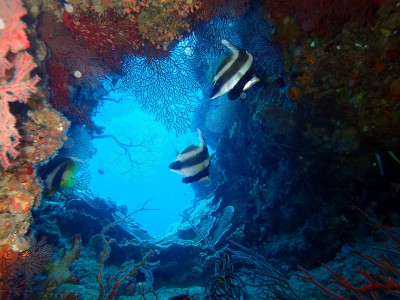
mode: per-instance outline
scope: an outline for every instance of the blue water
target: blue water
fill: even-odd
[[[119,141],[129,144],[130,140],[135,144],[144,143],[131,149],[131,160],[137,162],[132,165],[127,155],[123,155],[124,151],[112,138],[92,140],[98,151],[89,162],[89,170],[91,174],[91,186],[95,196],[108,197],[119,204],[126,205],[132,211],[139,209],[150,198],[146,208],[158,209],[153,211],[142,211],[134,217],[155,237],[163,235],[166,231],[168,226],[180,220],[178,214],[191,204],[193,197],[193,191],[190,186],[182,183],[181,176],[168,170],[168,165],[175,160],[176,154],[175,148],[180,152],[191,144],[198,145],[199,141],[196,132],[189,132],[185,135],[178,138],[173,131],[167,132],[162,124],[155,120],[152,114],[143,113],[137,103],[133,101],[118,103],[108,101],[100,108],[95,120],[96,124],[106,127],[104,134],[113,134]],[[104,174],[99,174],[98,169],[104,170]]]

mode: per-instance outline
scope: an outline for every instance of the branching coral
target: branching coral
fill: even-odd
[[[326,265],[321,263],[324,268],[327,269],[334,278],[334,282],[337,287],[336,291],[332,290],[312,276],[307,270],[300,266],[297,268],[305,275],[300,275],[301,278],[312,283],[326,294],[335,299],[341,300],[357,298],[358,299],[379,299],[380,296],[391,295],[400,296],[400,282],[398,277],[400,273],[398,262],[400,255],[400,245],[399,228],[393,228],[382,225],[364,213],[369,220],[373,222],[373,226],[377,227],[389,240],[386,244],[386,248],[382,249],[379,257],[374,256],[361,253],[355,253],[377,268],[379,271],[371,271],[364,269],[354,271],[362,276],[366,283],[361,284],[356,284],[352,283],[341,274],[335,271]]]
[[[30,44],[25,33],[26,25],[25,23],[21,21],[21,17],[27,14],[26,10],[23,6],[21,0],[9,1],[4,0],[0,2],[0,76],[5,76],[5,71],[12,68],[12,64],[7,60],[6,56],[8,52],[15,53],[29,48]]]
[[[7,169],[10,165],[7,155],[9,155],[14,158],[19,154],[16,148],[18,145],[21,137],[16,128],[16,122],[15,117],[10,113],[9,103],[18,101],[27,103],[30,94],[36,92],[36,86],[40,78],[37,75],[30,79],[30,73],[35,66],[31,57],[26,51],[18,54],[12,64],[15,71],[12,79],[8,81],[4,78],[0,78],[3,83],[0,83],[0,145],[1,149],[0,156],[2,165]]]
[[[146,59],[142,57],[130,57],[125,60],[123,68],[126,74],[116,85],[114,91],[126,97],[129,95],[135,95],[136,100],[140,103],[144,111],[154,114],[156,119],[162,123],[168,130],[174,130],[179,135],[185,133],[189,127],[190,121],[190,115],[194,110],[196,98],[194,93],[200,88],[194,78],[194,59],[191,55],[192,41],[190,40],[180,44],[171,51],[170,57],[162,59]]]
[[[131,213],[123,218],[104,227],[101,233],[101,237],[104,247],[102,252],[100,258],[97,276],[97,280],[100,288],[98,300],[104,300],[102,299],[112,300],[121,284],[130,279],[136,279],[137,274],[141,271],[146,274],[152,274],[152,270],[158,265],[158,262],[150,262],[149,259],[153,253],[150,251],[145,254],[139,262],[132,261],[128,261],[123,264],[120,269],[106,280],[104,279],[105,263],[111,251],[110,245],[115,241],[106,234],[113,227],[128,221],[131,216],[143,210],[150,210],[145,207],[147,202],[141,208]]]
[[[38,242],[31,241],[29,249],[21,253],[12,251],[9,245],[7,245],[0,247],[0,295],[1,299],[14,299],[14,297],[29,297],[32,292],[32,284],[34,277],[42,272],[46,265],[50,260],[52,256],[52,246],[46,243],[46,239],[43,239]]]
[[[17,147],[21,138],[16,128],[16,122],[15,117],[10,113],[9,103],[17,101],[26,103],[31,93],[36,93],[36,85],[39,80],[38,76],[31,77],[30,73],[36,66],[31,56],[26,52],[20,52],[30,47],[25,31],[26,25],[19,19],[28,12],[23,7],[21,1],[2,1],[0,4],[0,151],[0,161],[4,168],[8,168],[10,164],[7,156],[9,155],[15,158],[18,154]],[[10,60],[8,54],[10,52],[17,55]],[[10,77],[9,70],[13,70],[13,74]]]

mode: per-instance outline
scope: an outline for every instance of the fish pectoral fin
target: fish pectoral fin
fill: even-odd
[[[207,177],[204,177],[197,182],[203,182],[209,180],[211,180],[210,176],[205,176]]]
[[[76,178],[69,178],[64,180],[62,180],[60,184],[61,189],[62,188],[66,188],[71,187],[76,183]]]

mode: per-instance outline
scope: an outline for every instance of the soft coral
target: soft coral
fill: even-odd
[[[26,52],[22,51],[30,46],[29,42],[25,33],[26,25],[19,19],[27,13],[20,0],[14,0],[10,1],[2,0],[0,3],[0,162],[5,168],[9,167],[8,155],[15,158],[18,154],[16,147],[19,143],[20,135],[15,127],[16,123],[15,117],[11,114],[8,103],[18,101],[27,103],[30,94],[36,92],[36,85],[39,80],[39,76],[30,77],[30,71],[36,66],[31,56]],[[10,72],[11,68],[15,71]]]
[[[31,286],[34,276],[41,273],[53,255],[52,246],[46,243],[46,239],[44,238],[37,242],[31,241],[31,245],[29,249],[21,253],[13,251],[10,245],[5,245],[0,247],[0,299],[13,299],[13,297],[17,297],[27,293]]]
[[[7,81],[0,76],[1,81],[0,86],[0,161],[5,168],[9,167],[8,154],[15,158],[18,154],[16,147],[19,143],[20,136],[15,126],[16,122],[15,117],[10,113],[9,102],[13,102],[18,101],[26,103],[31,93],[36,92],[36,85],[40,79],[37,75],[31,78],[30,75],[31,70],[36,66],[33,61],[32,57],[27,52],[22,52],[17,54],[13,63],[14,71],[14,75],[11,80]]]
[[[25,23],[21,21],[21,17],[27,13],[20,0],[10,0],[12,1],[2,0],[0,3],[0,76],[3,77],[6,70],[10,69],[12,65],[6,58],[7,52],[17,53],[20,51],[28,48],[30,44],[25,33],[26,25]]]

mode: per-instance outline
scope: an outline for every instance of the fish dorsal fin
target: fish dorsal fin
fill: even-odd
[[[204,137],[203,137],[200,129],[198,127],[197,131],[200,143],[204,146],[206,146],[206,143]]]
[[[230,50],[233,52],[239,52],[240,50],[240,49],[233,45],[231,43],[224,39],[225,40],[223,40],[220,42]]]
[[[197,146],[191,145],[185,149],[181,154],[185,154],[190,152],[198,148]]]

